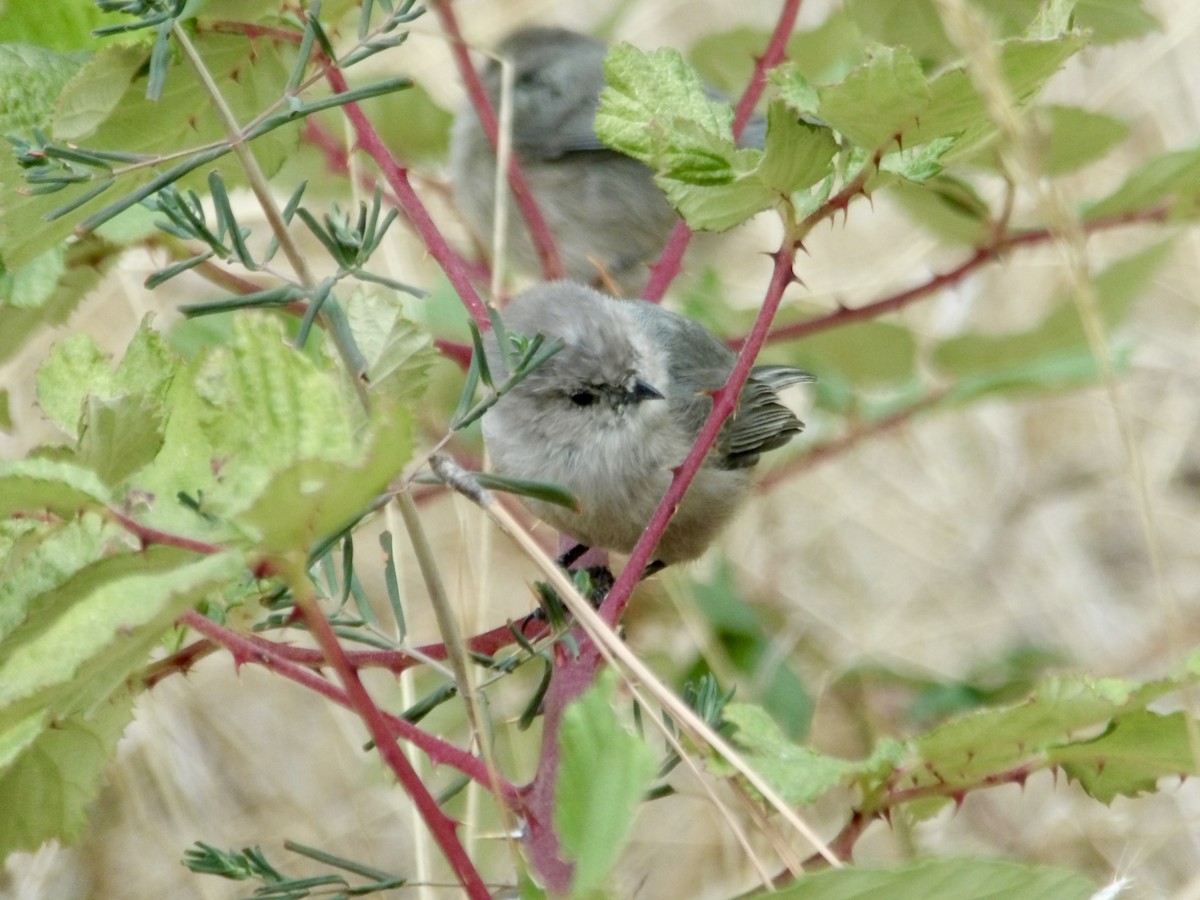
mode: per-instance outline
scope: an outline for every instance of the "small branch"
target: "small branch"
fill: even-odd
[[[557,732],[563,709],[592,684],[601,665],[605,662],[624,671],[631,684],[640,684],[695,742],[708,745],[737,771],[787,823],[822,853],[828,852],[819,836],[748,762],[719,734],[671,691],[608,625],[590,603],[581,596],[569,577],[487,490],[482,489],[448,457],[434,456],[430,461],[434,470],[446,483],[480,505],[496,525],[536,563],[582,630],[574,631],[574,641],[557,644],[554,675],[544,702],[542,754],[534,781],[526,790],[529,833],[526,842],[531,857],[550,890],[564,892],[570,887],[571,867],[558,854],[558,842],[552,826],[558,757]],[[831,866],[840,864],[829,855]]]
[[[346,656],[357,669],[380,668],[396,675],[430,661],[439,662],[447,658],[445,644],[431,643],[414,649],[410,652],[402,650],[346,650]],[[537,641],[549,635],[550,625],[539,617],[527,616],[518,623],[510,623],[466,639],[466,646],[470,653],[491,656],[515,643],[514,630],[528,641]],[[151,687],[171,675],[185,673],[201,659],[209,655],[216,649],[216,645],[207,640],[200,640],[147,667],[143,680],[147,687]],[[327,663],[320,650],[283,644],[250,634],[240,638],[269,656],[311,669],[318,669]]]
[[[853,322],[871,319],[900,309],[915,301],[961,281],[967,274],[984,265],[1000,259],[1009,251],[1018,247],[1049,242],[1057,237],[1051,230],[1042,228],[1002,235],[975,250],[971,256],[953,268],[913,287],[854,308],[841,307],[830,313],[775,329],[767,337],[768,344],[793,340]],[[1166,205],[1149,209],[1083,222],[1084,229],[1090,233],[1131,224],[1164,222],[1169,214]],[[746,341],[743,337],[728,342],[736,350]]]
[[[726,420],[734,411],[739,396],[781,301],[785,288],[796,279],[791,265],[796,239],[788,233],[774,256],[775,264],[764,302],[725,385],[713,394],[713,408],[683,463],[677,468],[670,486],[644,530],[627,563],[599,610],[601,618],[611,626],[619,621],[643,570],[651,560],[654,549],[682,500],[689,485],[702,465]]]
[[[141,679],[145,688],[150,689],[171,675],[187,673],[200,660],[217,651],[218,645],[207,639],[200,639],[184,647],[167,657],[148,665]]]
[[[226,629],[192,610],[180,617],[180,623],[205,636],[205,643],[225,648],[233,658],[235,666],[251,663],[264,667],[348,709],[354,709],[347,693],[305,665],[290,661],[280,652],[286,648]],[[484,786],[489,786],[487,771],[482,760],[396,716],[384,713],[384,719],[393,733],[391,740],[400,739],[408,741],[428,755],[434,764],[451,766]],[[510,783],[502,782],[502,797],[515,810],[522,808],[519,792]],[[323,654],[319,663],[326,663]]]
[[[490,900],[491,894],[458,837],[457,824],[443,812],[407,757],[393,739],[393,731],[384,715],[365,689],[356,670],[348,660],[331,627],[312,594],[297,594],[297,609],[330,663],[337,672],[353,711],[359,716],[375,743],[377,751],[406,791],[471,900]],[[294,591],[303,591],[306,587],[304,573],[292,573],[291,583]]]
[[[432,4],[443,25],[466,92],[494,151],[498,151],[500,134],[496,113],[471,60],[450,0],[435,0]],[[545,219],[514,154],[509,157],[507,169],[508,184],[527,227],[545,279],[552,280],[564,277],[564,270],[553,233]],[[502,200],[498,195],[497,204]]]
[[[841,862],[850,862],[853,858],[853,850],[858,840],[872,821],[880,816],[865,813],[857,809],[852,812],[851,818],[842,829],[828,844],[830,850]],[[806,870],[823,868],[829,865],[828,860],[819,854],[812,854],[803,864]],[[778,889],[795,881],[791,872],[785,871],[774,879],[773,885]]]
[[[757,59],[753,74],[735,109],[733,124],[733,134],[735,142],[741,136],[765,88],[767,73],[784,59],[787,42],[793,31],[803,0],[785,0],[773,33],[762,56]],[[682,219],[675,227],[657,261],[650,266],[651,275],[642,297],[651,302],[659,302],[681,269],[682,259],[692,237],[692,230]]]
[[[141,541],[143,547],[152,544],[168,545],[206,555],[213,555],[223,552],[225,548],[218,545],[163,531],[142,525],[118,510],[109,508],[107,512],[110,518]]]

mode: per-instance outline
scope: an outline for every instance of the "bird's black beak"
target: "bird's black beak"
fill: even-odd
[[[651,385],[640,379],[636,379],[631,392],[631,398],[636,402],[655,399],[665,399],[663,394]]]

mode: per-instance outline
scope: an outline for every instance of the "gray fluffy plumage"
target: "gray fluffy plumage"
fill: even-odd
[[[672,480],[672,470],[685,459],[712,407],[711,393],[725,384],[736,357],[728,347],[699,323],[641,300],[617,300],[582,285],[565,281],[538,284],[517,296],[503,314],[507,328],[529,335],[540,333],[563,341],[563,348],[505,395],[483,418],[483,432],[495,469],[502,474],[561,484],[581,502],[578,511],[531,499],[526,501],[535,514],[587,546],[630,552]],[[731,416],[658,545],[655,558],[664,564],[693,559],[702,553],[747,495],[751,470],[762,453],[784,445],[804,426],[779,400],[776,392],[789,385],[813,380],[811,375],[787,366],[760,366],[753,369]],[[493,367],[500,364],[494,337],[487,348]]]

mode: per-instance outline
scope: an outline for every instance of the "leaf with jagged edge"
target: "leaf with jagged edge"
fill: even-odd
[[[619,720],[611,705],[615,679],[610,672],[603,674],[593,686],[565,709],[558,735],[560,759],[555,788],[554,826],[564,849],[575,865],[571,896],[586,897],[604,882],[615,861],[657,768],[651,749]]]
[[[178,364],[151,325],[151,317],[145,317],[117,368],[86,334],[73,335],[57,343],[37,373],[37,397],[42,408],[68,435],[77,438],[78,459],[98,474],[105,483],[113,487],[154,459],[162,447],[166,394]]]
[[[622,44],[611,51],[605,61],[607,83],[596,118],[597,134],[607,143],[654,168],[656,183],[692,228],[717,231],[728,229],[775,205],[826,177],[838,147],[826,127],[798,121],[781,102],[771,104],[765,151],[738,148],[732,139],[732,108],[709,97],[696,74],[675,51],[663,50],[647,53]]]
[[[56,720],[53,728],[46,728],[42,714],[36,712],[17,724],[0,732],[0,803],[6,812],[0,818],[0,856],[18,850],[34,850],[50,838],[68,842],[80,838],[88,821],[88,808],[98,795],[108,766],[126,726],[133,718],[132,693],[121,692],[86,715],[73,715]]]
[[[1091,740],[1075,742],[1050,749],[1047,756],[1052,764],[1061,766],[1068,778],[1077,781],[1091,797],[1109,804],[1118,796],[1133,797],[1156,790],[1158,782],[1161,778],[1193,776],[1200,773],[1200,761],[1194,739],[1200,731],[1200,724],[1188,721],[1185,713],[1158,714],[1147,710],[1137,710],[1115,718],[1103,734]]]
[[[1042,768],[1075,743],[1089,741],[1115,719],[1143,709],[1150,702],[1182,686],[1180,680],[1171,679],[1142,683],[1113,678],[1055,677],[1041,682],[1027,701],[1012,706],[982,710],[951,720],[914,740],[914,753],[893,785],[900,790],[929,790],[932,795],[919,802],[906,803],[905,808],[917,818],[933,814],[955,796],[983,785],[984,779],[1009,774],[1010,780],[1021,781],[1032,767]]]
[[[130,716],[129,676],[138,669],[180,613],[201,599],[240,581],[246,565],[239,553],[223,553],[202,557],[173,547],[157,546],[138,552],[84,522],[40,535],[42,543],[19,559],[1,598],[6,628],[0,644],[0,809],[0,853],[33,848],[50,837],[76,838],[85,821],[86,806],[98,790],[101,772]],[[39,563],[50,552],[58,569],[48,572]]]
[[[406,463],[413,449],[411,414],[391,403],[378,402],[365,426],[340,389],[337,371],[321,365],[286,342],[281,324],[269,315],[246,313],[235,320],[231,345],[214,353],[201,366],[195,384],[205,406],[199,425],[212,452],[217,479],[206,502],[243,528],[262,549],[275,553],[304,548],[364,510]]]
[[[150,155],[171,154],[225,140],[225,131],[198,79],[186,64],[178,63],[169,74],[162,98],[157,102],[145,100],[145,81],[136,57],[148,55],[149,48],[128,47],[106,51],[122,71],[109,78],[73,78],[57,99],[69,134],[88,134],[83,147]],[[281,42],[252,42],[241,36],[209,31],[195,37],[197,48],[240,124],[248,123],[278,99],[287,80],[292,48]],[[97,182],[87,182],[50,194],[12,198],[6,209],[0,239],[0,252],[9,266],[19,266],[69,235],[79,221],[151,180],[157,174],[154,167],[143,167],[120,177],[110,189],[72,213],[49,223],[42,216],[95,188]],[[298,124],[292,122],[254,141],[252,147],[260,165],[269,176],[279,168],[298,139]],[[179,180],[178,186],[204,189],[209,172],[216,169],[230,189],[245,184],[245,175],[231,153]],[[0,165],[0,178],[14,188],[21,175],[14,168]],[[112,98],[126,70],[136,72],[115,104]]]
[[[791,885],[777,891],[754,893],[754,897],[769,897],[773,900],[875,900],[886,897],[890,900],[991,900],[1084,900],[1095,895],[1095,886],[1086,878],[1069,870],[1042,865],[1030,865],[994,859],[955,858],[911,862],[893,866],[857,865],[808,873]]]
[[[25,620],[36,603],[40,607],[57,599],[66,583],[87,565],[123,547],[127,551],[132,549],[127,533],[113,526],[106,526],[102,518],[94,514],[86,514],[75,519],[53,524],[39,523],[21,539],[4,548],[0,561],[0,643]]]
[[[750,766],[760,775],[790,804],[811,804],[831,790],[861,782],[869,786],[883,781],[905,758],[905,745],[893,740],[882,741],[870,756],[861,760],[847,760],[825,754],[788,739],[767,711],[758,706],[745,703],[728,703],[722,711],[722,721],[733,727],[728,739],[741,753]],[[713,756],[706,765],[714,774],[724,777],[734,777],[737,771],[725,760]]]
[[[0,461],[0,516],[8,516],[15,512],[30,513],[46,512],[65,517],[71,517],[83,509],[104,507],[109,501],[109,492],[93,471],[69,462],[34,457],[18,460]]]
[[[113,556],[79,570],[69,599],[43,612],[36,611],[4,640],[5,652],[0,659],[0,723],[5,726],[35,710],[44,710],[48,722],[57,716],[85,713],[117,689],[146,657],[179,614],[212,593],[235,583],[244,575],[245,561],[240,553],[227,552],[201,557],[164,547],[144,560],[136,553]]]
[[[930,101],[919,117],[917,125],[903,134],[904,146],[915,146],[940,137],[955,137],[955,147],[944,156],[947,164],[972,158],[995,140],[998,132],[973,84],[964,64],[959,64],[929,81]],[[999,45],[999,67],[1010,96],[1019,108],[1028,105],[1066,61],[1086,46],[1086,38],[1078,32],[1072,32],[1045,40],[1011,39]]]
[[[428,385],[429,370],[438,358],[428,333],[405,316],[402,306],[395,292],[363,288],[355,291],[346,301],[346,314],[356,342],[368,363],[367,372],[371,394],[388,398],[397,403],[411,402],[423,395]]]
[[[896,137],[910,132],[931,102],[930,85],[916,60],[907,49],[876,46],[869,49],[867,61],[853,70],[840,82],[818,88],[817,115],[851,141],[869,150],[885,147]]]

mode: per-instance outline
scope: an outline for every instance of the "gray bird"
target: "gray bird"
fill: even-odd
[[[575,495],[580,507],[574,511],[533,498],[525,501],[535,514],[583,545],[627,553],[632,549],[672,481],[672,470],[684,461],[713,405],[711,394],[726,382],[736,358],[732,350],[699,323],[642,300],[618,300],[576,283],[562,281],[537,284],[516,297],[502,314],[507,328],[529,336],[540,334],[563,341],[563,348],[504,395],[482,420],[483,435],[497,473],[559,484]],[[752,469],[763,452],[783,446],[804,427],[776,394],[789,385],[814,380],[808,373],[783,365],[755,366],[717,440],[658,545],[654,558],[661,565],[694,559],[704,551],[748,494]],[[503,370],[494,335],[486,348],[493,370]]]
[[[639,292],[648,275],[647,263],[656,259],[678,217],[653,180],[649,167],[604,145],[595,135],[594,122],[604,81],[605,45],[594,38],[561,28],[533,27],[513,32],[495,50],[513,63],[512,138],[514,152],[557,244],[568,278],[589,283],[612,281],[630,296]],[[456,116],[451,136],[450,171],[454,199],[474,233],[485,243],[492,230],[495,204],[495,154],[474,110],[467,102]],[[506,242],[511,260],[523,270],[537,271],[538,259],[523,218],[510,197]],[[479,71],[493,108],[500,109],[501,66],[491,59]],[[750,122],[744,144],[762,147],[766,123],[759,117]]]

